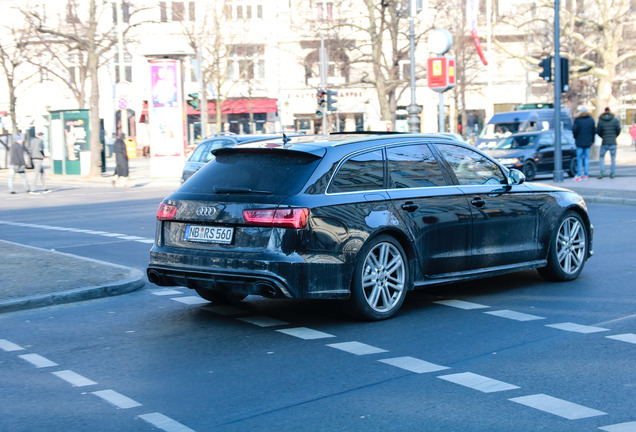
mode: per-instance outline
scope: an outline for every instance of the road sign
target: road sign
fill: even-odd
[[[437,92],[443,92],[455,86],[456,82],[456,78],[455,57],[442,56],[440,57],[432,57],[427,60],[427,77],[428,87]]]
[[[127,104],[128,102],[126,98],[120,98],[118,101],[118,106],[120,110],[124,110],[127,109]]]

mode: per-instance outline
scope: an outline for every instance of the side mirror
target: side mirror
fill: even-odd
[[[524,174],[520,171],[516,169],[511,169],[509,172],[508,179],[508,183],[510,186],[515,185],[520,185],[524,183],[526,178]]]

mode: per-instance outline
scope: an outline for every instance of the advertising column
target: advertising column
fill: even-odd
[[[184,163],[185,145],[185,137],[184,133],[185,117],[181,81],[181,65],[179,60],[167,59],[150,61],[151,81],[151,94],[149,106],[150,164],[150,177],[180,177]]]

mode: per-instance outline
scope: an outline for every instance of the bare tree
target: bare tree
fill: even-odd
[[[571,78],[575,79],[589,77],[595,82],[596,96],[595,105],[598,116],[606,106],[611,104],[613,98],[612,89],[614,83],[621,73],[625,73],[628,68],[624,67],[631,59],[636,58],[635,40],[625,40],[625,29],[627,25],[634,22],[634,16],[630,9],[630,0],[585,0],[573,0],[560,10],[561,34],[561,54],[570,59]],[[522,30],[531,35],[529,42],[535,45],[529,50],[530,56],[511,51],[502,43],[495,41],[499,47],[510,55],[525,60],[535,71],[541,57],[554,53],[553,33],[554,3],[547,0],[538,0],[532,7],[516,11],[514,16],[502,17],[502,22]]]
[[[25,17],[39,36],[39,43],[45,55],[40,58],[40,62],[32,61],[66,84],[75,97],[80,108],[86,107],[87,79],[88,81],[88,101],[91,159],[90,176],[101,176],[101,155],[99,105],[99,89],[98,74],[100,67],[112,59],[114,46],[117,42],[116,24],[112,18],[113,2],[106,0],[89,0],[87,9],[77,0],[69,0],[65,10],[65,16],[60,16],[54,21],[36,11],[30,10],[23,10]],[[123,30],[124,34],[134,27],[143,23],[128,24]],[[71,54],[75,55],[75,61],[69,64],[68,57]],[[70,73],[69,67],[74,68],[78,73]],[[52,21],[55,26],[49,26]]]
[[[17,27],[4,27],[6,36],[0,38],[0,66],[4,74],[9,94],[9,109],[12,125],[12,134],[17,134],[18,130],[16,113],[17,93],[19,87],[29,82],[30,80],[37,72],[27,68],[29,60],[33,54],[32,45],[32,34],[29,27]]]

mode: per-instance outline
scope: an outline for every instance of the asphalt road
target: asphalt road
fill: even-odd
[[[250,297],[236,308],[214,307],[184,288],[166,289],[149,284],[137,292],[116,297],[0,315],[0,431],[62,430],[67,431],[417,431],[636,431],[636,307],[635,276],[636,213],[633,207],[590,204],[590,213],[596,229],[594,246],[596,253],[575,283],[546,283],[534,271],[410,293],[401,313],[392,320],[369,324],[351,321],[333,302],[270,300]],[[145,187],[122,190],[103,187],[68,186],[48,195],[22,197],[3,202],[1,220],[123,233],[142,238],[153,238],[156,207],[168,189]],[[22,226],[0,229],[0,239],[50,249],[141,269],[147,265],[149,244],[122,239]]]

